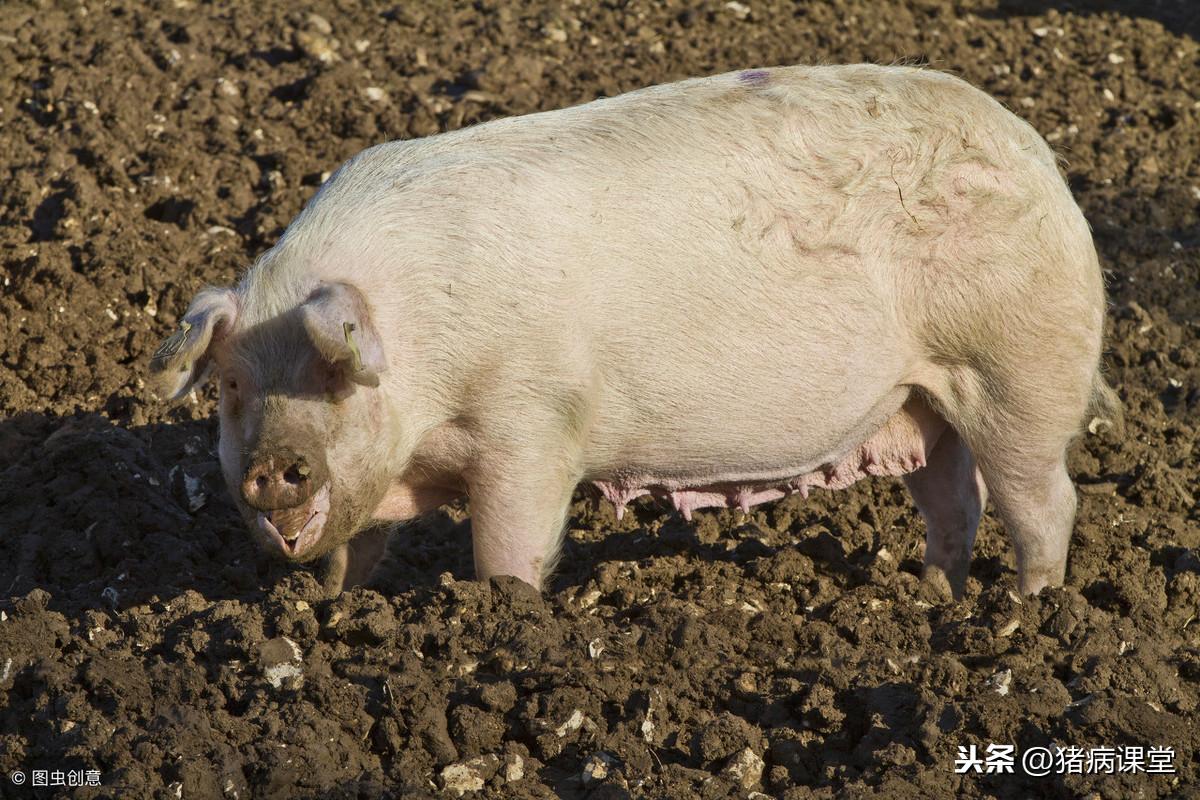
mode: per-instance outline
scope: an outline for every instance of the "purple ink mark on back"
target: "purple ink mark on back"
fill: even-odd
[[[769,81],[770,77],[769,71],[764,70],[746,70],[738,74],[738,81],[744,84],[757,87],[765,86]]]

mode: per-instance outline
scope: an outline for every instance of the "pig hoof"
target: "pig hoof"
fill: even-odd
[[[321,567],[320,580],[324,596],[328,599],[332,599],[341,594],[345,586],[347,570],[349,559],[349,549],[347,545],[343,544],[334,549],[325,559]]]
[[[951,582],[942,568],[935,565],[926,565],[922,571],[921,582],[918,592],[919,598],[934,605],[940,605],[952,602],[956,599],[956,594],[952,588]]]

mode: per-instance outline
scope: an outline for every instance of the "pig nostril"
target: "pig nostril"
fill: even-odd
[[[283,478],[288,484],[297,485],[306,480],[307,468],[297,465],[291,465],[284,473]]]
[[[256,487],[261,490],[265,488],[268,484],[268,480],[266,476],[261,475],[256,478],[255,483]]]

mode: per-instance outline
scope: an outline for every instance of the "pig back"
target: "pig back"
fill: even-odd
[[[982,93],[949,76],[917,69],[859,67],[756,70],[661,86],[565,110],[503,120],[427,140],[377,148],[373,158],[394,160],[386,170],[370,162],[372,174],[388,173],[387,221],[405,247],[403,280],[409,300],[395,326],[423,331],[423,346],[461,375],[485,373],[547,392],[570,391],[587,399],[589,445],[597,461],[650,461],[670,441],[676,463],[698,463],[754,451],[767,461],[818,460],[896,412],[942,339],[946,317],[968,317],[997,295],[1018,297],[1035,266],[1025,256],[1036,219],[1038,244],[1059,265],[1051,283],[1071,288],[1062,302],[1087,307],[1095,273],[1089,238],[1046,146],[1029,127]]]

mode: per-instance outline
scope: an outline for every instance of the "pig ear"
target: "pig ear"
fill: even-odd
[[[364,386],[378,386],[380,374],[387,368],[381,341],[370,317],[370,312],[364,297],[355,287],[342,283],[323,283],[314,291],[299,309],[306,330],[314,345],[326,360],[332,364],[342,366],[351,380]]]
[[[237,295],[228,288],[208,288],[197,295],[182,318],[179,328],[158,347],[150,362],[150,375],[170,400],[175,400],[187,393],[193,386],[205,378],[212,365],[212,350],[232,328],[238,313]]]

